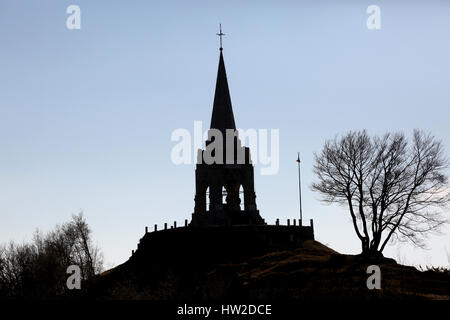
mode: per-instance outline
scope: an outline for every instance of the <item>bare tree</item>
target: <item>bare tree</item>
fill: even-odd
[[[369,137],[366,131],[351,132],[326,142],[320,154],[315,154],[314,172],[319,180],[312,184],[312,189],[320,193],[325,204],[338,203],[348,207],[355,231],[362,245],[362,254],[378,254],[382,252],[389,241],[395,239],[402,241],[409,240],[419,247],[424,247],[424,239],[429,231],[437,231],[441,225],[447,222],[443,213],[450,200],[450,196],[446,172],[449,162],[444,156],[442,143],[423,131],[415,130],[410,143],[403,133],[388,133],[381,137]]]
[[[70,295],[66,287],[67,269],[70,265],[78,265],[81,270],[83,279],[88,280],[98,273],[102,271],[102,256],[98,247],[94,246],[91,239],[91,231],[82,214],[73,215],[71,222],[58,226],[47,234],[36,232],[31,243],[21,244],[10,243],[9,246],[0,246],[0,297],[16,297],[49,298]]]
[[[73,234],[74,242],[75,259],[77,264],[84,267],[83,272],[86,278],[90,278],[96,274],[102,271],[103,265],[103,260],[99,248],[92,244],[91,235],[91,231],[81,212],[77,215],[73,215],[72,220],[66,227],[68,234]]]

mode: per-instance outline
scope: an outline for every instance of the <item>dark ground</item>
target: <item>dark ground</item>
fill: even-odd
[[[340,254],[318,242],[308,239],[295,248],[259,254],[247,257],[240,256],[235,259],[229,254],[222,257],[205,252],[198,248],[191,249],[195,254],[185,252],[164,256],[153,255],[148,259],[149,252],[141,252],[141,258],[131,259],[125,263],[98,276],[94,283],[90,284],[87,294],[91,299],[135,299],[181,301],[187,302],[194,301],[210,302],[219,301],[280,301],[315,300],[450,300],[450,271],[420,271],[415,268],[398,264],[392,259],[382,257],[369,259],[356,255],[348,255]],[[369,276],[366,272],[368,265],[379,265],[382,275],[381,290],[369,290],[365,284]]]

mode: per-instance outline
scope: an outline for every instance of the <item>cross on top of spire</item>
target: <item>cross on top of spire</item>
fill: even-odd
[[[220,37],[220,51],[224,50],[223,49],[222,44],[222,38],[225,34],[222,31],[221,24],[219,24],[219,33],[216,34]]]

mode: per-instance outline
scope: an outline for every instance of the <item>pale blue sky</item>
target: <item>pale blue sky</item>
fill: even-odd
[[[302,151],[304,217],[315,219],[316,239],[342,252],[357,253],[360,247],[347,214],[337,206],[325,207],[308,187],[312,181],[313,152],[318,152],[326,139],[348,130],[365,129],[375,135],[389,130],[411,132],[415,127],[430,131],[443,141],[450,155],[450,41],[450,3],[446,1],[181,1],[100,1],[74,0],[42,1],[0,0],[0,242],[29,240],[36,227],[48,231],[57,223],[68,221],[72,213],[83,210],[108,263],[117,264],[126,260],[142,235],[146,226],[190,218],[194,204],[194,165],[175,166],[170,160],[170,150],[176,144],[169,139],[172,131],[178,128],[193,129],[193,120],[203,120],[206,126],[210,120],[218,60],[218,40],[215,34],[221,21],[225,32],[224,53],[237,127],[280,129],[280,172],[275,176],[260,176],[257,166],[255,179],[258,208],[268,222],[297,217],[298,211],[296,152]],[[450,230],[447,226],[445,236],[433,237],[428,241],[431,251],[414,250],[409,246],[391,246],[385,253],[395,258],[399,254],[408,264],[448,264],[445,248],[450,252]],[[372,32],[366,28],[366,7],[372,4],[381,6],[382,30]],[[66,29],[66,8],[72,4],[80,5],[82,13],[81,31]]]

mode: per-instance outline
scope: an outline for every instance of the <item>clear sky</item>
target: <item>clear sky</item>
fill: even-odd
[[[174,165],[169,155],[175,143],[169,139],[176,128],[193,129],[194,120],[210,121],[219,53],[217,35],[219,21],[224,27],[224,55],[236,122],[239,128],[280,129],[280,169],[277,175],[261,176],[257,165],[255,172],[255,186],[260,213],[268,222],[298,217],[298,201],[296,151],[302,152],[302,164],[304,216],[315,220],[316,239],[343,253],[359,253],[360,246],[347,213],[339,206],[324,206],[309,188],[312,181],[313,152],[319,152],[325,140],[348,130],[367,129],[371,135],[400,130],[410,135],[415,127],[429,131],[443,141],[450,156],[450,41],[450,2],[437,0],[419,1],[161,1],[61,0],[49,1],[0,0],[0,242],[29,240],[36,227],[46,231],[70,219],[71,214],[83,211],[109,266],[124,262],[138,243],[145,227],[190,218],[194,205],[194,165]],[[446,250],[450,253],[450,227],[446,227],[443,235],[430,237],[428,251],[416,250],[407,245],[389,247],[385,254],[410,264],[449,265]],[[366,8],[373,3],[381,7],[381,30],[368,30]],[[68,30],[66,9],[71,3],[81,7],[81,30]]]

